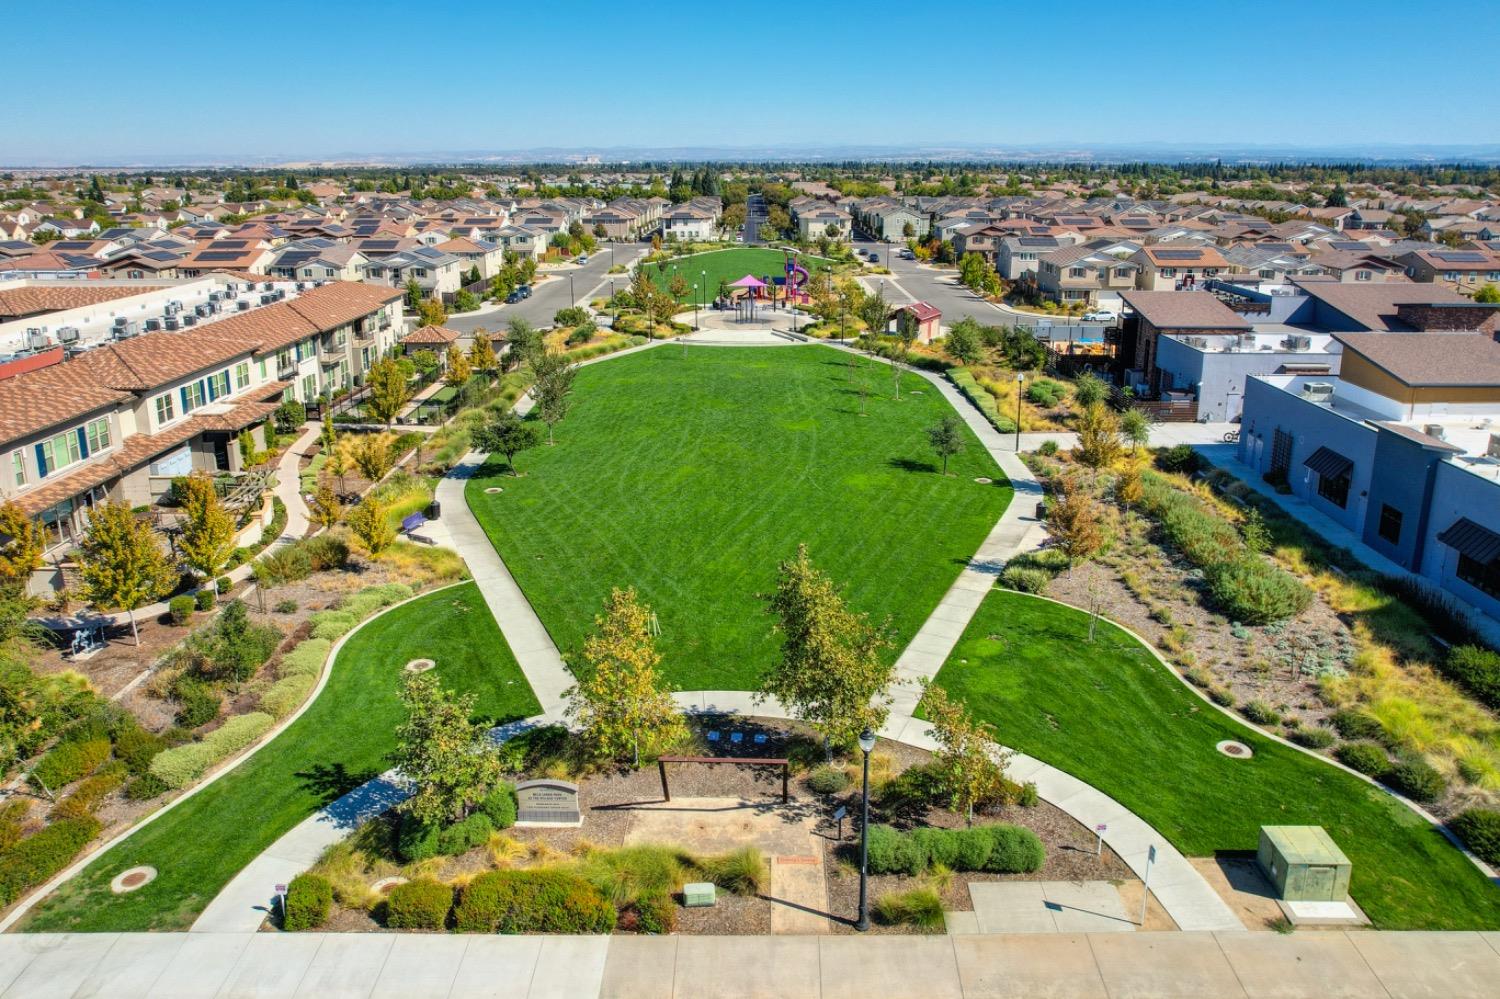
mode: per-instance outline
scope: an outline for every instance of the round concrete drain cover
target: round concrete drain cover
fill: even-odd
[[[1246,744],[1233,740],[1225,740],[1217,743],[1216,748],[1220,753],[1233,758],[1250,758],[1253,754],[1252,750]]]
[[[370,886],[373,890],[383,895],[388,894],[391,890],[400,885],[408,882],[407,878],[399,876],[389,876],[376,881]]]
[[[501,493],[504,491],[502,487],[489,487],[484,490],[486,494],[492,495]]]
[[[974,478],[974,483],[985,485],[992,484],[993,480],[991,478],[982,476]]]
[[[128,869],[115,877],[110,884],[111,891],[116,894],[122,894],[134,891],[148,884],[156,878],[158,872],[154,867],[146,866],[139,866]]]
[[[405,665],[404,670],[409,673],[422,673],[433,669],[436,665],[434,660],[427,658],[419,658],[410,661]]]

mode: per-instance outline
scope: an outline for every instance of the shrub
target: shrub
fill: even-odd
[[[1248,555],[1225,562],[1209,564],[1204,571],[1211,595],[1225,613],[1232,618],[1253,625],[1266,624],[1296,616],[1306,609],[1313,597],[1309,588],[1287,572],[1256,556]]]
[[[1448,677],[1464,687],[1485,704],[1493,708],[1500,708],[1500,653],[1473,645],[1455,646],[1449,653],[1441,669]]]
[[[397,929],[443,929],[453,902],[453,889],[447,885],[430,878],[419,878],[394,887],[387,896],[385,904],[385,925]]]
[[[1280,723],[1282,717],[1272,706],[1263,701],[1256,699],[1247,702],[1240,706],[1241,713],[1250,721],[1260,725],[1272,726]]]
[[[296,600],[290,599],[284,599],[279,601],[274,605],[273,609],[276,613],[283,614],[291,614],[296,612],[299,606]]]
[[[192,640],[193,647],[205,657],[210,665],[205,671],[217,678],[231,679],[238,682],[248,679],[269,659],[281,641],[281,632],[273,626],[256,624],[250,620],[247,607],[242,600],[233,600],[226,607],[213,628],[207,633]]]
[[[1377,719],[1354,709],[1342,709],[1329,716],[1329,721],[1341,737],[1350,740],[1381,740],[1384,736],[1384,730]]]
[[[101,830],[101,822],[91,817],[59,819],[33,835],[21,840],[0,854],[0,905],[8,905],[28,890],[46,881],[68,864]]]
[[[215,586],[218,594],[223,595],[227,595],[233,587],[233,582],[227,575],[218,577],[215,581]]]
[[[332,904],[333,894],[331,882],[320,876],[310,873],[303,873],[294,877],[288,885],[284,902],[283,929],[289,931],[299,931],[317,928],[327,920]]]
[[[315,677],[319,675],[332,647],[332,640],[313,638],[299,643],[282,658],[279,668],[280,675],[284,677],[301,675]]]
[[[422,822],[403,813],[400,820],[395,843],[396,852],[401,859],[408,862],[414,862],[429,859],[438,855],[438,838],[442,828],[438,824]]]
[[[1198,456],[1192,446],[1187,444],[1179,444],[1159,452],[1156,458],[1157,467],[1166,472],[1184,474],[1190,474],[1198,469]]]
[[[192,596],[184,594],[172,597],[168,604],[169,619],[173,625],[184,626],[191,618],[195,608],[195,602]]]
[[[1050,439],[1046,439],[1037,448],[1037,454],[1048,457],[1055,456],[1059,450],[1059,446],[1057,441]]]
[[[1036,807],[1040,802],[1039,792],[1037,786],[1034,782],[1029,781],[1022,784],[1016,803],[1022,807]]]
[[[52,818],[79,818],[91,815],[106,796],[124,784],[128,776],[128,770],[123,762],[115,761],[106,765],[92,775],[77,783],[71,792],[53,808],[50,814]]]
[[[137,801],[148,800],[156,797],[171,789],[164,780],[152,773],[148,772],[137,777],[126,785],[125,792],[127,798]]]
[[[932,805],[945,799],[946,777],[932,765],[917,765],[909,768],[883,785],[876,795],[877,805],[884,816],[890,819],[913,819],[921,816]]]
[[[440,855],[447,856],[459,855],[486,842],[494,830],[493,826],[488,815],[481,811],[477,811],[466,817],[441,829],[437,837],[437,850]]]
[[[757,894],[764,889],[767,879],[764,857],[756,847],[746,847],[731,852],[699,859],[697,865],[704,878],[719,887],[734,894],[749,896]]]
[[[897,893],[888,893],[877,899],[873,908],[877,920],[888,925],[911,925],[930,932],[940,931],[945,925],[941,898],[934,889],[923,887]]]
[[[198,610],[203,611],[207,611],[213,609],[216,604],[217,598],[217,594],[211,590],[205,589],[200,589],[194,595],[193,599]]]
[[[259,707],[275,719],[280,720],[289,716],[304,702],[316,683],[315,677],[304,675],[290,675],[279,680],[260,697]]]
[[[325,571],[343,568],[347,563],[349,556],[349,544],[341,538],[325,533],[301,541],[297,543],[305,553],[309,561],[312,571]]]
[[[493,829],[502,830],[513,826],[517,817],[517,802],[514,787],[508,783],[502,783],[479,803],[479,810],[488,817]]]
[[[358,619],[353,615],[341,610],[328,610],[314,613],[309,620],[313,626],[312,631],[313,638],[331,641],[340,637],[349,631],[358,623]]]
[[[637,928],[640,932],[654,934],[667,934],[675,931],[678,907],[670,895],[656,895],[640,898],[634,904]]]
[[[806,782],[809,788],[817,794],[836,794],[850,787],[851,781],[847,773],[842,769],[832,766],[825,765],[813,770],[808,776]]]
[[[1030,594],[1041,594],[1052,581],[1053,575],[1044,570],[1011,565],[1005,568],[1000,577],[1000,584],[1007,589]]]
[[[93,772],[108,759],[111,747],[108,738],[97,738],[79,742],[61,742],[40,759],[32,770],[29,780],[34,787],[55,791]]]
[[[1236,698],[1232,691],[1227,688],[1221,687],[1214,687],[1208,690],[1208,695],[1213,702],[1222,707],[1232,707],[1236,702]]]
[[[152,759],[168,745],[165,739],[144,729],[137,723],[121,726],[115,735],[114,752],[119,759],[123,760],[132,774],[139,775],[147,772]]]
[[[985,870],[997,873],[1030,873],[1040,869],[1045,861],[1045,848],[1035,833],[1026,828],[1005,825],[975,827],[988,832],[992,840],[992,847],[985,864]]]
[[[686,872],[691,859],[675,847],[644,844],[611,850],[593,849],[588,852],[576,873],[600,891],[602,895],[618,907],[631,905],[646,897],[665,896],[678,889],[687,878]]]
[[[455,927],[464,932],[598,934],[611,932],[616,920],[616,910],[595,887],[577,875],[566,871],[541,869],[492,871],[477,876],[464,887],[454,908]]]
[[[217,718],[221,708],[221,698],[218,692],[200,681],[189,678],[181,678],[173,685],[173,697],[178,702],[177,723],[186,728],[197,728],[207,724]]]
[[[1338,747],[1334,755],[1341,762],[1352,769],[1372,777],[1380,778],[1390,771],[1391,763],[1384,748],[1374,742],[1364,741],[1346,743]]]
[[[1500,810],[1489,808],[1471,808],[1459,814],[1450,824],[1453,830],[1479,858],[1492,865],[1500,865]]]
[[[1435,768],[1419,757],[1407,755],[1400,760],[1381,778],[1391,787],[1415,801],[1427,803],[1439,800],[1446,790],[1446,780]]]
[[[159,779],[169,788],[180,788],[197,779],[214,763],[251,744],[271,727],[273,720],[269,714],[256,712],[234,717],[196,743],[190,743],[164,750],[156,755],[150,763],[150,773]]]
[[[1298,745],[1311,749],[1325,749],[1332,745],[1335,740],[1334,734],[1326,728],[1296,726],[1287,733],[1289,740]]]

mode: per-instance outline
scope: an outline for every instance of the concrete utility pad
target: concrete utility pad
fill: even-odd
[[[812,833],[818,819],[811,805],[795,802],[783,806],[778,798],[751,803],[737,798],[675,798],[670,802],[649,802],[627,807],[632,817],[632,826],[626,836],[626,844],[670,844],[698,854],[726,852],[748,846],[755,846],[768,856],[815,854],[818,850]]]
[[[971,883],[969,888],[979,933],[1088,933],[1133,932],[1136,926],[1126,911],[1117,889],[1110,882],[1003,882]]]

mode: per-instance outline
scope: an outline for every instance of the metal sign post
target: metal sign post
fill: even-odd
[[[1140,925],[1144,927],[1149,897],[1149,879],[1152,865],[1157,856],[1154,844],[1148,848],[1147,860],[1143,880],[1143,897],[1141,910]]]
[[[279,898],[283,922],[285,921],[287,913],[286,894],[288,890],[288,885],[279,883],[274,886],[275,895]]]
[[[838,841],[843,841],[843,822],[847,814],[847,808],[844,806],[839,806],[833,814],[838,824],[838,830],[837,837]]]
[[[1096,833],[1097,837],[1096,848],[1096,857],[1102,857],[1102,837],[1107,830],[1107,824],[1100,823],[1096,825]]]

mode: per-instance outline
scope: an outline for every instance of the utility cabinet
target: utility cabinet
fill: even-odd
[[[1288,901],[1345,901],[1348,895],[1352,864],[1320,826],[1266,826],[1261,828],[1257,854],[1258,865],[1272,884],[1277,898]]]

